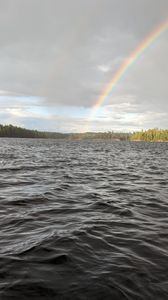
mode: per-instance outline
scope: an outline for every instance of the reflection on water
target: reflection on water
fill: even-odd
[[[100,141],[70,141],[46,140],[0,139],[0,299],[104,299],[155,299],[159,300],[168,299],[168,176],[167,171],[168,143],[148,143]]]

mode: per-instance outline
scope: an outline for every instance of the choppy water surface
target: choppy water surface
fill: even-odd
[[[48,140],[0,139],[0,299],[94,299],[146,299],[168,299],[168,162],[168,143],[149,143],[98,141],[70,141]]]

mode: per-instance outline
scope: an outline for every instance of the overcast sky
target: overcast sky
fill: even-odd
[[[11,124],[42,130],[47,130],[65,132],[80,132],[85,130],[88,118],[101,92],[127,57],[143,40],[148,35],[163,22],[168,19],[168,0],[0,0],[0,124]],[[93,119],[88,130],[101,131],[107,130],[130,131],[155,127],[168,128],[168,31],[159,37],[127,71],[110,95],[105,100],[102,106]]]

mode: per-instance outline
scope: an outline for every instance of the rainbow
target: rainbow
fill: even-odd
[[[132,66],[143,53],[156,39],[168,29],[168,20],[166,20],[166,21],[162,23],[144,39],[140,45],[136,48],[135,49],[118,69],[112,78],[108,83],[105,88],[101,94],[98,98],[89,116],[87,125],[88,124],[90,124],[92,120],[95,116],[98,110],[105,101],[107,97],[113,90],[117,84],[119,82],[130,66]]]

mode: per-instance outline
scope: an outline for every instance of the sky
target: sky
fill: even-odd
[[[134,49],[156,28],[163,22],[168,20],[168,0],[162,0],[45,0],[0,0],[0,124],[11,124],[33,129],[63,132],[107,131],[133,131],[151,128],[168,128],[168,61],[167,57],[168,49],[168,30],[151,44],[127,71],[108,96],[90,122],[87,122],[99,97],[106,86],[120,66]]]

